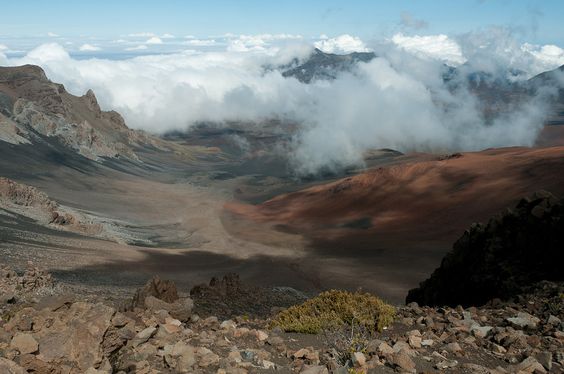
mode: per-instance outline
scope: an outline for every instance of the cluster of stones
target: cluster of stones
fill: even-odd
[[[3,312],[5,307],[16,302],[18,297],[25,295],[27,295],[53,287],[54,283],[51,274],[31,265],[20,275],[12,269],[3,265],[0,265],[0,311]]]
[[[399,309],[400,320],[380,337],[382,338],[369,342],[366,351],[370,357],[379,357],[378,363],[373,358],[366,361],[373,364],[385,364],[401,372],[440,371],[479,373],[564,373],[564,324],[562,320],[562,294],[558,294],[559,306],[553,306],[554,311],[558,316],[551,314],[547,307],[552,300],[532,297],[524,298],[523,303],[495,303],[479,308],[442,308],[420,307],[415,303]]]
[[[0,324],[0,372],[13,373],[63,374],[90,373],[245,373],[263,369],[274,369],[290,365],[294,356],[287,349],[282,338],[271,332],[265,332],[266,321],[262,320],[250,320],[243,317],[221,321],[216,317],[201,318],[193,312],[193,303],[190,298],[179,295],[174,284],[155,277],[136,293],[131,302],[120,309],[99,303],[73,302],[71,298],[64,295],[42,297],[26,306],[21,306],[8,318]],[[22,278],[5,269],[7,279]]]
[[[261,369],[272,369],[288,365],[289,360],[285,358],[287,349],[282,338],[255,327],[256,322],[242,319],[220,321],[215,317],[202,318],[190,313],[189,303],[169,303],[149,295],[148,300],[159,300],[158,308],[121,312],[106,305],[80,302],[70,303],[63,297],[47,297],[34,306],[21,309],[3,325],[0,334],[0,372],[17,373],[130,373],[245,373]],[[183,316],[179,320],[173,316]]]
[[[110,306],[99,303],[76,302],[63,295],[37,297],[34,301],[13,304],[0,323],[0,373],[74,374],[143,373],[194,373],[239,374],[272,371],[310,374],[389,373],[424,373],[435,372],[500,374],[507,373],[564,373],[564,337],[562,285],[547,282],[541,291],[525,296],[513,303],[495,301],[481,308],[442,308],[420,307],[415,303],[399,308],[397,320],[380,334],[363,336],[362,348],[350,352],[347,347],[337,347],[325,337],[287,333],[271,327],[268,320],[239,317],[221,320],[214,316],[200,317],[194,313],[193,300],[179,293],[173,283],[155,277],[136,293],[130,302],[120,307]],[[15,283],[20,289],[19,296],[42,287],[51,287],[52,281],[48,274],[33,268],[20,276],[5,267],[0,269],[2,290]]]

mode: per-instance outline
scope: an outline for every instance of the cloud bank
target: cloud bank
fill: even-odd
[[[453,65],[459,65],[467,62],[463,55],[462,50],[458,43],[447,36],[443,34],[436,35],[422,36],[417,35],[411,36],[406,36],[402,33],[398,33],[392,37],[392,41],[399,47],[422,58],[428,58],[440,60]]]
[[[368,50],[365,44],[360,38],[346,34],[333,38],[324,38],[314,43],[315,47],[327,53],[331,53],[344,54],[354,52],[367,52]]]
[[[159,133],[171,130],[185,130],[199,122],[241,121],[255,124],[270,118],[300,124],[301,129],[287,147],[290,162],[300,175],[362,163],[362,155],[367,150],[377,148],[392,148],[402,151],[452,151],[475,150],[498,146],[531,145],[542,126],[545,109],[542,98],[534,99],[492,120],[485,119],[479,103],[464,85],[455,90],[449,89],[443,82],[444,62],[498,71],[500,66],[523,69],[527,76],[564,64],[563,50],[556,46],[520,45],[503,33],[493,36],[489,35],[469,34],[454,39],[443,35],[425,36],[396,35],[391,41],[369,44],[356,37],[347,35],[319,40],[315,45],[328,52],[375,51],[377,58],[368,63],[361,63],[349,72],[343,72],[334,81],[321,81],[305,84],[293,78],[285,78],[277,69],[265,69],[265,66],[283,66],[297,58],[303,61],[314,48],[299,36],[285,35],[225,36],[229,41],[224,51],[209,52],[192,49],[202,42],[192,37],[181,42],[193,41],[188,48],[175,53],[142,56],[120,60],[93,59],[75,59],[61,45],[54,43],[41,45],[20,58],[9,58],[0,54],[0,63],[14,65],[29,63],[42,66],[51,80],[63,83],[72,94],[80,95],[93,88],[103,109],[115,109],[124,115],[129,126]],[[140,44],[133,49],[148,48],[145,44]],[[284,42],[273,47],[272,40]]]

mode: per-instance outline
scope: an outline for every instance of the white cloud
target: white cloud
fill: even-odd
[[[161,38],[166,39],[174,39],[175,37],[175,35],[168,33],[166,33],[162,35]]]
[[[217,41],[214,39],[190,39],[181,43],[185,45],[196,46],[202,47],[203,46],[213,46],[217,44]]]
[[[103,108],[116,110],[123,114],[129,126],[156,132],[185,128],[200,121],[258,123],[269,118],[277,118],[300,124],[301,129],[287,151],[297,172],[310,173],[325,167],[335,167],[360,163],[365,149],[386,147],[407,151],[471,150],[497,146],[531,145],[542,124],[543,106],[535,101],[523,104],[512,113],[486,126],[475,98],[463,89],[452,93],[442,83],[443,63],[434,59],[421,59],[388,43],[389,50],[378,51],[378,57],[369,63],[359,65],[353,73],[341,73],[335,81],[318,81],[308,85],[293,79],[284,78],[278,70],[265,70],[264,66],[280,66],[309,51],[300,43],[277,49],[269,48],[273,38],[232,36],[231,40],[241,42],[244,48],[263,47],[251,52],[187,52],[136,57],[118,61],[101,59],[73,59],[59,44],[45,44],[30,52],[23,58],[3,59],[12,66],[27,63],[42,65],[51,80],[63,83],[71,93],[79,95],[93,88]],[[557,49],[547,48],[542,55],[558,55]]]
[[[456,66],[469,62],[472,66],[468,69],[496,73],[507,71],[522,72],[525,77],[531,77],[544,71],[551,70],[564,64],[564,50],[557,45],[535,45],[527,43],[523,44],[517,41],[510,29],[497,27],[492,27],[485,30],[459,35],[455,39],[443,34],[422,36],[418,35],[406,35],[399,33],[392,37],[392,42],[402,49],[420,58],[440,60],[450,65]]]
[[[34,49],[28,53],[26,57],[36,62],[37,64],[42,65],[51,62],[58,62],[70,60],[70,57],[67,51],[60,45],[56,43],[48,43],[40,46]]]
[[[6,45],[2,44],[0,44],[0,51],[4,51],[9,49]]]
[[[303,39],[302,35],[286,34],[271,34],[237,35],[229,33],[224,35],[224,38],[228,39],[228,51],[237,52],[261,51],[272,50],[272,48],[278,48],[273,45],[288,42],[294,42]]]
[[[161,38],[157,37],[151,37],[144,43],[149,44],[162,44],[163,42]]]
[[[85,51],[89,52],[100,51],[101,49],[102,48],[89,44],[84,44],[79,47],[80,52],[81,51]]]
[[[436,59],[455,65],[463,64],[466,60],[463,55],[460,47],[457,42],[451,39],[446,35],[442,34],[436,35],[421,36],[417,35],[411,36],[406,36],[400,33],[398,33],[392,37],[392,41],[399,47],[420,57]]]
[[[231,40],[229,43],[227,50],[231,52],[241,52],[260,51],[264,51],[265,49],[264,44],[251,44],[239,39],[235,39],[237,40]]]
[[[124,39],[115,39],[117,40],[112,40],[111,43],[116,44],[120,44],[127,43],[128,41]]]
[[[145,50],[149,48],[145,45],[137,45],[139,46],[125,48],[126,51],[132,51]]]
[[[546,70],[554,68],[556,66],[560,66],[564,65],[564,49],[561,48],[555,45],[547,45],[539,46],[526,43],[522,46],[522,50],[527,53],[529,53],[534,56],[540,66],[538,70]]]
[[[369,51],[364,42],[360,38],[346,34],[344,34],[337,37],[329,39],[326,39],[315,42],[315,47],[327,53],[343,53],[360,52],[364,52]]]
[[[59,35],[55,33],[51,32],[48,32],[47,35],[49,37],[59,37]]]
[[[527,44],[523,44],[515,38],[513,30],[502,27],[490,27],[490,28],[461,35],[457,37],[458,42],[461,47],[463,54],[472,66],[472,68],[494,73],[500,70],[509,70],[524,72],[525,76],[530,77],[544,71],[554,69],[562,64],[562,60],[561,55],[562,51],[560,47],[548,45],[542,46]]]

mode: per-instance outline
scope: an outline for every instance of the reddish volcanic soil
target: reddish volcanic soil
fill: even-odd
[[[514,148],[496,149],[429,160],[428,155],[422,155],[421,160],[370,170],[362,174],[277,197],[257,206],[232,203],[225,205],[229,215],[239,218],[238,228],[231,230],[250,239],[253,230],[243,230],[241,220],[248,220],[246,226],[267,225],[281,231],[302,235],[308,241],[310,250],[321,257],[325,256],[366,258],[366,265],[373,263],[375,273],[393,268],[402,269],[407,273],[412,269],[430,273],[453,243],[471,223],[486,220],[492,215],[514,205],[520,198],[543,188],[559,196],[564,195],[564,146],[545,148]]]

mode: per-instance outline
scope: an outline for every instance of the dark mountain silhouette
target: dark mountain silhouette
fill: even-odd
[[[355,52],[344,55],[326,53],[316,48],[305,62],[300,63],[296,60],[289,66],[283,67],[283,77],[293,77],[304,83],[309,83],[316,80],[328,80],[335,79],[342,71],[349,71],[360,62],[369,62],[377,56],[372,52]]]

